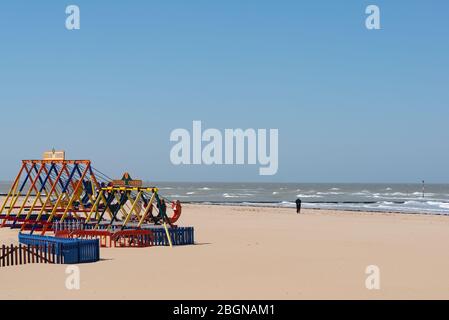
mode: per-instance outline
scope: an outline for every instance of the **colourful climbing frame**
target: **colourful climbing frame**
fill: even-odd
[[[181,215],[181,205],[179,201],[172,201],[162,197],[157,187],[143,187],[141,180],[132,180],[127,172],[121,180],[113,180],[92,167],[90,160],[66,160],[64,152],[53,152],[44,153],[44,160],[23,160],[21,167],[5,199],[0,205],[0,227],[9,227],[31,232],[40,231],[43,235],[48,231],[53,231],[54,222],[58,223],[71,222],[75,221],[89,228],[93,225],[93,229],[116,229],[133,229],[138,230],[147,225],[168,225],[173,228]]]

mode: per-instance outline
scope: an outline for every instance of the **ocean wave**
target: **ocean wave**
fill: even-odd
[[[436,206],[443,209],[449,209],[449,202],[432,201],[427,201],[427,204],[432,206]]]
[[[422,191],[420,192],[414,192],[410,194],[416,196],[421,196],[421,197],[423,196],[423,192]],[[429,193],[425,192],[424,195],[424,196],[428,196],[430,197],[436,195],[433,193]]]
[[[205,201],[215,203],[219,202],[235,205],[248,205],[277,207],[295,207],[294,199],[298,198],[302,199],[304,208],[365,211],[384,212],[424,213],[433,214],[449,214],[449,186],[428,185],[426,191],[424,199],[420,190],[420,185],[389,185],[380,186],[375,184],[359,185],[347,185],[311,184],[286,186],[275,184],[260,185],[252,184],[232,184],[214,185],[209,187],[198,185],[192,188],[186,188],[182,185],[173,185],[160,188],[167,190],[175,188],[175,191],[167,192],[177,194],[168,197],[179,198],[183,201],[188,202]]]
[[[449,203],[440,203],[436,207],[437,203],[433,203],[430,205],[425,202],[414,202],[410,201],[408,204],[383,201],[384,202],[366,203],[337,203],[315,202],[303,202],[303,207],[307,209],[318,209],[335,210],[339,211],[341,210],[358,211],[381,212],[413,213],[420,214],[426,214],[449,215]],[[253,202],[245,201],[243,202],[225,202],[213,203],[215,204],[260,207],[272,207],[293,208],[297,205],[292,201],[269,202]],[[417,204],[425,205],[423,206],[418,206]]]
[[[296,197],[301,198],[323,198],[321,197],[323,196],[319,195],[314,194],[316,195],[311,194],[313,195],[305,194],[299,194],[297,195],[296,196]]]
[[[279,203],[281,205],[279,206],[286,207],[296,207],[296,204],[292,202],[287,201],[283,201]]]
[[[222,196],[225,198],[239,198],[239,196],[226,193],[225,192]]]
[[[410,194],[402,192],[394,192],[392,193],[383,193],[380,195],[391,196],[409,196]]]
[[[342,195],[346,193],[342,192],[318,192],[315,194],[320,195]]]
[[[240,194],[230,193],[224,193],[222,196],[222,197],[227,198],[245,198],[249,197],[254,196],[254,194],[244,193]]]
[[[351,194],[351,195],[356,196],[370,196],[368,195],[374,196],[374,195],[364,192],[354,192],[352,193]]]

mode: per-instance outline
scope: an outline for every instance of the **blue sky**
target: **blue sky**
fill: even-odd
[[[199,1],[74,1],[70,2],[56,1],[35,2],[23,1],[2,2],[0,6],[0,133],[2,137],[0,179],[13,179],[21,159],[40,157],[42,151],[53,148],[66,150],[69,158],[91,158],[95,167],[111,176],[118,176],[126,170],[139,177],[156,181],[400,182],[449,182],[449,131],[447,127],[449,116],[449,3],[444,0],[422,1]],[[258,175],[258,166],[173,166],[170,161],[170,132],[177,128],[191,128],[193,120],[201,120],[205,128],[279,128],[279,170],[277,175],[265,178]],[[370,31],[365,28],[365,9],[370,3],[380,6],[382,30]],[[71,31],[65,29],[65,6],[77,4],[81,11],[81,30]]]

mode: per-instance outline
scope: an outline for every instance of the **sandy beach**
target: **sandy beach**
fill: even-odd
[[[186,205],[179,225],[194,226],[196,231],[196,245],[183,247],[158,247],[139,249],[101,249],[101,262],[80,265],[81,277],[81,289],[69,291],[65,287],[65,265],[31,265],[0,268],[0,299],[246,299],[449,299],[449,255],[446,250],[449,239],[449,218],[444,216],[393,214],[313,210],[305,210],[299,216],[292,209],[196,205]],[[377,265],[380,269],[381,289],[372,291],[365,288],[365,270],[368,265]],[[17,230],[0,229],[0,244],[17,243]]]

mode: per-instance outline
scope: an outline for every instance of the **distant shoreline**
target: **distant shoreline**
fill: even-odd
[[[449,217],[449,214],[439,213],[412,212],[392,211],[387,211],[375,210],[367,208],[359,208],[361,209],[351,208],[348,209],[344,208],[302,208],[302,210],[331,211],[343,212],[366,213],[392,214],[410,215],[435,216],[445,216]],[[253,207],[256,208],[270,208],[283,209],[295,211],[297,209],[293,207],[289,207],[278,205],[273,205],[269,206],[268,203],[252,204],[232,202],[227,203],[209,202],[197,202],[191,201],[189,202],[183,202],[183,204],[191,205],[208,206],[236,207],[240,207],[249,208]],[[312,203],[310,202],[302,202],[305,203]]]
[[[342,212],[357,212],[401,214],[414,215],[446,216],[449,216],[449,214],[442,212],[411,211],[413,210],[406,211],[387,209],[379,209],[367,207],[366,205],[374,205],[378,203],[377,201],[315,201],[306,200],[302,201],[302,209],[307,210],[333,211]],[[288,204],[277,201],[219,201],[195,200],[181,201],[182,203],[188,205],[198,205],[205,206],[209,205],[214,206],[220,206],[252,208],[274,208],[290,210],[296,210],[293,200]],[[399,200],[390,202],[398,205],[405,204],[407,201]],[[365,207],[354,207],[344,206],[345,205],[359,205]],[[0,193],[0,197],[5,197],[9,194]],[[324,206],[322,207],[309,207],[306,205],[319,206]],[[24,195],[20,195],[20,199],[26,196]],[[30,194],[31,198],[36,194]],[[335,207],[338,205],[344,205],[341,207]],[[423,202],[429,201],[426,198]],[[324,207],[327,205],[332,207]]]

